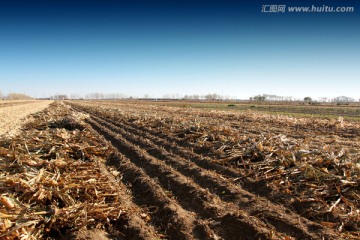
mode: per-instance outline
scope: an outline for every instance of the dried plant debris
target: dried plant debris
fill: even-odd
[[[73,101],[65,103],[56,102],[43,111],[32,116],[33,121],[25,125],[18,136],[0,139],[0,239],[170,239],[231,239],[235,237],[242,239],[284,239],[359,239],[360,171],[360,126],[358,122],[345,121],[342,117],[331,120],[312,118],[298,118],[237,111],[215,111],[173,107],[141,102],[119,101]]]
[[[127,131],[136,131],[164,139],[163,144],[169,141],[169,149],[171,144],[184,148],[187,155],[218,165],[239,173],[239,177],[233,179],[234,182],[289,208],[310,220],[332,229],[338,233],[344,238],[353,239],[360,238],[360,126],[359,122],[346,121],[341,117],[336,119],[299,118],[277,115],[271,115],[252,112],[202,110],[164,106],[157,104],[149,104],[121,101],[116,102],[104,101],[93,102],[88,101],[70,103],[73,107],[92,116],[99,116],[106,121],[130,129]],[[268,191],[263,194],[258,186],[265,186]]]
[[[68,108],[60,104],[53,104],[53,106],[32,116],[35,120],[25,126],[23,131],[16,137],[9,139],[0,139],[0,186],[1,190],[0,203],[0,239],[35,239],[59,237],[70,232],[82,229],[106,229],[112,220],[118,220],[124,217],[127,213],[118,197],[119,192],[109,180],[107,176],[101,173],[101,167],[110,150],[96,139],[92,132],[85,128],[80,122],[85,116],[72,114]]]

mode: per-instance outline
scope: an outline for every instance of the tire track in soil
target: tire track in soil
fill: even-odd
[[[144,170],[148,177],[158,179],[159,183],[161,187],[175,196],[178,203],[187,210],[192,211],[200,217],[198,218],[213,220],[211,226],[217,234],[226,239],[280,239],[285,236],[273,230],[269,230],[267,225],[255,218],[240,210],[233,208],[232,204],[224,204],[218,197],[213,195],[206,190],[200,188],[190,179],[186,178],[170,167],[164,164],[159,160],[148,155],[145,150],[139,148],[130,143],[119,134],[113,132],[108,128],[92,119],[86,120],[97,131],[104,136],[108,140],[123,154],[133,163],[138,167]],[[128,180],[133,181],[134,177],[132,177]]]
[[[133,128],[122,123],[109,120],[93,116],[98,121],[105,125],[109,122],[114,126],[108,126],[112,131],[121,133],[131,143],[139,146],[144,149],[149,149],[147,152],[154,157],[163,161],[170,166],[175,168],[184,175],[193,179],[202,187],[210,190],[210,192],[219,196],[222,201],[235,203],[241,209],[246,209],[251,216],[256,216],[261,215],[260,219],[264,222],[268,223],[279,232],[295,237],[306,238],[320,238],[319,231],[321,225],[316,224],[305,219],[301,219],[300,216],[292,212],[270,202],[259,198],[252,194],[242,189],[238,186],[222,179],[220,175],[212,171],[206,170],[199,167],[194,163],[189,160],[185,159],[178,155],[165,150],[166,143],[140,130]],[[134,136],[127,134],[124,130],[131,132]],[[269,209],[264,212],[263,209]],[[144,139],[140,136],[146,137]],[[162,146],[162,148],[157,147]]]

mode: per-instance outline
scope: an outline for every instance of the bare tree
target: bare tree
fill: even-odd
[[[208,94],[203,97],[207,100],[216,100],[220,99],[220,95],[219,95],[215,93],[211,94]]]
[[[305,97],[303,100],[306,102],[310,103],[312,100],[312,98],[308,96],[309,97]]]
[[[338,96],[340,97],[333,98],[332,101],[338,103],[348,103],[353,102],[356,100],[350,97],[342,96]]]
[[[8,95],[8,99],[11,100],[22,100],[33,99],[29,96],[24,94],[16,93],[9,93]]]
[[[68,96],[64,94],[57,94],[53,96],[53,99],[60,100],[64,100],[68,99]]]
[[[261,102],[266,100],[266,96],[264,95],[257,95],[255,96],[250,98],[251,102],[253,100],[257,101],[261,101]]]

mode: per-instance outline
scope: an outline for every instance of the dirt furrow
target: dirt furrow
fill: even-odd
[[[142,126],[138,126],[135,124],[118,117],[106,116],[110,119],[118,124],[124,124],[129,127],[143,131],[141,135],[149,139],[149,135],[154,137],[157,141],[156,143],[173,154],[177,154],[186,159],[190,160],[200,167],[209,170],[213,171],[221,175],[220,179],[225,179],[234,180],[241,183],[241,188],[253,194],[259,195],[267,199],[265,206],[271,206],[275,203],[277,211],[275,211],[274,215],[268,212],[260,214],[269,224],[276,225],[278,230],[289,233],[296,232],[301,231],[309,232],[313,235],[321,236],[323,235],[331,237],[333,234],[329,229],[319,224],[313,222],[304,209],[302,203],[296,200],[294,201],[288,196],[284,194],[275,193],[263,182],[258,182],[240,175],[238,172],[226,166],[215,164],[213,160],[209,157],[204,157],[200,154],[196,152],[196,148],[192,148],[193,146],[188,143],[175,138]],[[253,214],[259,214],[257,205],[256,204],[253,210]],[[278,220],[283,218],[291,218],[284,224],[280,224],[285,221]],[[241,199],[249,199],[240,205],[246,204],[247,202],[251,203],[250,198],[246,197]],[[295,224],[289,227],[290,223],[294,223]],[[105,117],[107,114],[103,114]]]
[[[162,187],[173,194],[184,208],[190,211],[193,211],[203,218],[209,218],[221,224],[215,225],[217,232],[226,239],[232,239],[238,234],[237,239],[248,239],[261,238],[259,239],[278,238],[280,234],[274,230],[270,231],[268,226],[258,219],[249,215],[245,212],[236,208],[230,203],[225,203],[217,196],[212,194],[207,190],[201,188],[190,179],[183,176],[177,171],[155,158],[151,156],[144,150],[132,144],[128,141],[120,134],[112,133],[111,129],[106,127],[94,120],[90,119],[89,121],[100,133],[104,135],[124,154],[139,167],[143,168],[147,175],[153,178],[157,178]]]
[[[109,118],[118,123],[122,123],[144,132],[144,134],[148,134],[158,139],[157,144],[162,146],[165,149],[173,154],[177,154],[185,158],[190,160],[200,167],[209,170],[213,171],[219,174],[224,178],[241,184],[242,189],[265,198],[272,202],[283,205],[286,211],[292,211],[300,215],[299,218],[302,218],[302,222],[311,225],[313,224],[312,220],[304,209],[304,204],[303,204],[297,200],[293,201],[290,196],[284,194],[272,192],[272,189],[267,186],[264,181],[256,181],[251,178],[242,175],[237,171],[227,166],[216,164],[212,156],[203,156],[204,149],[200,148],[185,141],[142,126],[137,125],[131,122],[122,119],[118,117],[115,118],[111,116]],[[315,224],[316,226],[309,228],[321,235],[324,231],[327,235],[328,229],[319,224]],[[319,230],[319,226],[322,230]]]
[[[152,140],[156,144],[162,147],[173,155],[177,155],[183,158],[191,161],[201,168],[212,171],[220,175],[217,179],[222,179],[228,181],[241,183],[241,188],[247,192],[250,195],[260,196],[266,199],[261,200],[266,203],[267,206],[272,206],[268,209],[277,209],[274,215],[268,212],[260,214],[269,222],[274,225],[279,225],[286,232],[297,232],[294,227],[310,232],[312,236],[317,235],[318,237],[323,236],[327,236],[330,238],[335,238],[332,232],[327,228],[319,224],[312,221],[307,214],[304,214],[303,204],[296,200],[292,202],[290,197],[284,194],[272,192],[270,188],[266,186],[264,182],[259,182],[245,176],[243,176],[237,171],[225,166],[214,163],[214,159],[208,156],[204,157],[201,153],[202,149],[197,153],[196,148],[188,143],[167,135],[155,131],[142,126],[138,126],[130,122],[124,121],[115,121],[118,126],[129,127],[135,131],[140,135]],[[284,217],[289,218],[287,224],[281,224],[282,221],[278,221],[278,219]],[[254,214],[259,211],[254,209]],[[240,184],[234,184],[237,186]],[[291,225],[291,227],[286,226]]]
[[[238,186],[229,182],[217,173],[200,168],[194,163],[189,160],[171,152],[165,151],[163,143],[159,139],[148,134],[140,130],[135,129],[119,122],[111,122],[114,126],[107,126],[112,130],[116,132],[121,132],[126,139],[133,144],[141,146],[141,148],[149,149],[147,152],[158,159],[165,161],[169,165],[173,167],[184,175],[193,179],[202,187],[208,189],[212,193],[220,197],[220,199],[226,202],[232,202],[242,209],[245,209],[250,215],[255,216],[261,215],[261,219],[266,222],[271,224],[277,231],[282,232],[291,236],[305,238],[317,238],[324,233],[320,231],[322,226],[309,221],[281,206],[276,205],[264,199],[259,198],[251,193],[245,191]],[[265,206],[269,211],[259,211],[259,206]],[[94,117],[104,124],[106,124],[102,118]],[[130,132],[135,135],[130,135],[123,131],[123,129]],[[154,144],[156,141],[159,145]],[[144,139],[140,136],[146,137]]]
[[[164,161],[167,165],[174,168],[182,175],[189,178],[195,183],[219,197],[223,202],[230,203],[234,203],[241,208],[245,208],[248,215],[255,216],[269,227],[274,226],[277,231],[292,236],[303,239],[315,239],[319,238],[332,239],[336,239],[336,234],[328,228],[311,220],[311,216],[307,215],[299,205],[297,200],[293,201],[289,201],[291,197],[281,193],[273,192],[262,180],[261,182],[242,176],[240,172],[235,170],[228,166],[224,166],[216,164],[213,158],[214,154],[209,149],[203,148],[199,148],[185,140],[166,134],[159,130],[136,123],[136,117],[130,119],[122,117],[122,114],[114,115],[114,113],[96,109],[89,107],[80,107],[89,113],[101,117],[103,123],[116,132],[120,132],[124,138],[132,144],[137,145],[141,149],[145,149],[147,153],[156,159]],[[261,195],[267,199],[259,198],[255,195]],[[234,182],[241,182],[241,187]],[[206,152],[211,154],[204,157]],[[269,211],[266,209],[273,209]]]
[[[147,239],[145,240],[156,239],[162,236],[155,230],[153,226],[147,223],[141,216],[141,215],[145,214],[137,205],[132,202],[132,196],[122,190],[128,188],[120,182],[118,182],[115,178],[107,169],[103,164],[99,164],[100,172],[107,177],[114,188],[117,189],[118,196],[123,205],[128,209],[131,209],[132,211],[131,215],[127,219],[126,225],[121,222],[111,224],[114,226],[112,230],[113,232],[109,235],[115,235],[115,237],[118,235],[125,235],[129,239]]]
[[[157,138],[162,140],[161,147],[167,147],[167,145],[171,145],[168,151],[178,154],[184,154],[185,158],[191,159],[193,161],[199,166],[208,170],[212,170],[222,175],[226,178],[236,178],[234,179],[242,178],[238,171],[232,169],[226,166],[215,164],[211,158],[207,156],[204,156],[204,149],[199,148],[194,145],[188,143],[179,139],[145,127],[140,125],[135,124],[118,117],[114,118],[113,116],[106,116],[114,122],[118,122],[119,123],[123,122],[128,126],[141,130]],[[92,109],[76,106],[71,106],[78,111],[81,111],[85,113],[90,113],[95,115],[99,115],[101,113]]]
[[[155,180],[146,175],[144,171],[131,162],[127,157],[120,153],[118,153],[109,160],[108,164],[117,167],[122,174],[123,180],[131,189],[134,196],[134,200],[138,205],[148,207],[150,213],[155,225],[160,227],[164,233],[173,239],[191,239],[195,238],[202,239],[216,239],[217,237],[204,221],[198,220],[194,214],[185,210],[173,199],[169,198],[169,192],[163,190]],[[106,129],[100,125],[90,120],[90,123],[94,129],[105,137],[105,139],[110,140],[112,145],[116,147],[121,153],[121,148],[117,147],[118,140],[114,143],[116,135],[111,133]]]

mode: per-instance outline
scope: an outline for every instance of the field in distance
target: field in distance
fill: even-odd
[[[309,117],[332,118],[336,118],[340,116],[350,120],[360,120],[360,103],[356,102],[352,103],[334,103],[312,102],[313,103],[295,101],[291,102],[253,101],[209,101],[201,100],[197,101],[171,100],[166,101],[162,100],[142,100],[143,103],[157,104],[167,106],[174,106],[186,108],[197,108],[219,110],[257,111],[272,114],[279,114],[300,117]]]

